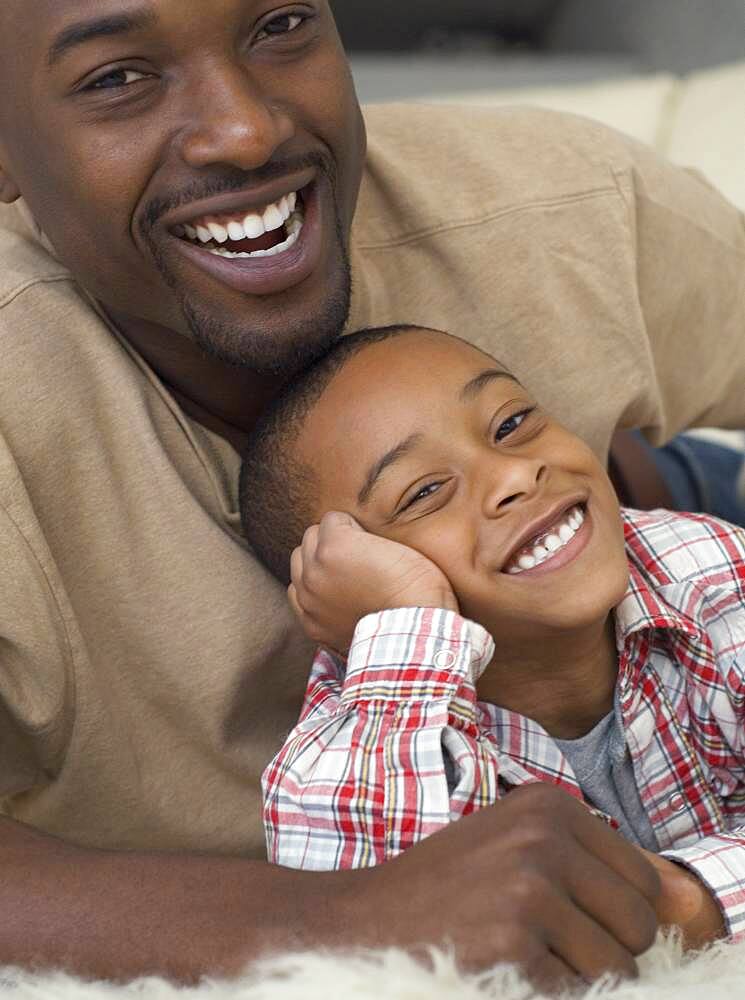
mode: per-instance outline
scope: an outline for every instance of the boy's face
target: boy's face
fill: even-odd
[[[618,502],[606,473],[590,449],[538,408],[529,393],[487,356],[467,344],[441,334],[410,332],[364,348],[336,375],[306,421],[297,443],[299,457],[315,470],[319,488],[316,520],[329,510],[348,511],[369,531],[411,546],[435,562],[450,580],[464,615],[483,624],[496,638],[534,642],[540,634],[586,627],[603,620],[625,592],[628,574]]]

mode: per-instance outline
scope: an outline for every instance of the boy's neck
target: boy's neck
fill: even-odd
[[[542,647],[536,644],[523,656],[511,649],[509,656],[499,650],[478,682],[478,698],[537,721],[551,736],[560,739],[575,739],[586,734],[613,709],[618,670],[614,620],[611,614],[605,622],[579,635],[554,636]]]

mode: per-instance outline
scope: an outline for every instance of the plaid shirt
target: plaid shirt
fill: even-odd
[[[475,684],[493,655],[493,642],[482,627],[449,611],[408,607],[371,615],[359,622],[346,666],[323,651],[315,659],[300,721],[264,774],[264,816],[270,861],[293,868],[327,869],[372,866],[391,858],[448,823],[498,800],[509,788],[537,780],[556,784],[580,801],[583,797],[570,766],[546,730],[526,717],[477,700]],[[745,933],[745,531],[704,516],[623,511],[631,582],[615,613],[619,658],[618,697],[639,794],[663,854],[693,869],[718,898],[733,938]],[[455,788],[446,773],[446,754],[454,762]]]

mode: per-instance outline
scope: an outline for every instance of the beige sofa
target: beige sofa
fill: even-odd
[[[566,111],[594,118],[650,144],[676,162],[699,169],[730,199],[745,210],[745,62],[680,77],[664,74],[599,83],[539,88],[435,95],[430,99],[473,104],[530,104]]]

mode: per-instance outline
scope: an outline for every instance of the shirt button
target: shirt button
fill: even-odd
[[[680,793],[675,793],[670,796],[668,803],[670,810],[675,813],[680,812],[685,809],[686,803],[684,796]]]
[[[452,650],[442,649],[435,654],[434,659],[434,665],[441,669],[451,668],[456,661],[456,655]]]

